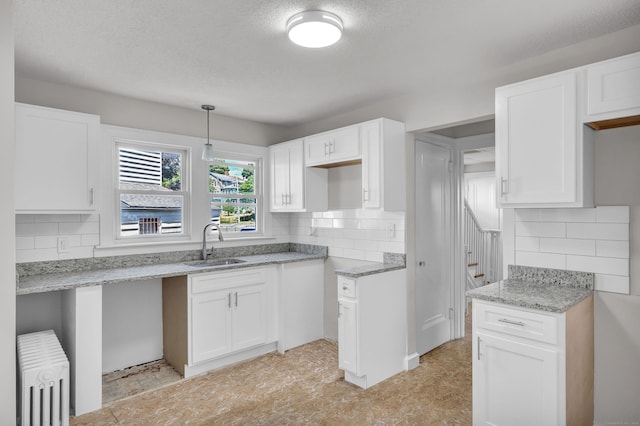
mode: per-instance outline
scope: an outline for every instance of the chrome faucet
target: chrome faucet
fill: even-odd
[[[203,261],[206,261],[208,256],[206,245],[206,241],[207,229],[210,227],[214,227],[218,232],[218,238],[220,242],[224,241],[224,239],[221,231],[220,226],[213,223],[209,223],[204,227],[203,231],[202,252],[202,257]],[[213,255],[214,246],[212,244],[211,254]]]

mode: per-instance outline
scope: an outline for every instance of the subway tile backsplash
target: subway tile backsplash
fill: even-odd
[[[515,263],[519,265],[589,272],[595,273],[595,290],[625,293],[629,293],[629,236],[630,208],[626,206],[603,206],[594,208],[578,209],[516,209],[514,214],[515,224]]]
[[[374,210],[356,209],[310,213],[290,213],[290,242],[313,244],[328,246],[329,256],[379,262],[383,262],[383,252],[405,254],[405,212],[390,212]]]
[[[93,257],[93,247],[99,244],[100,240],[99,231],[99,215],[95,214],[82,215],[78,214],[39,214],[35,215],[27,214],[16,214],[16,263],[27,262],[57,260]],[[68,240],[68,249],[64,252],[58,252],[58,238],[64,238]]]

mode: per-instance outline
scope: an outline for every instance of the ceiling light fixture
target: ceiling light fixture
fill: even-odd
[[[215,107],[211,105],[202,105],[201,108],[207,112],[207,143],[204,145],[202,155],[202,160],[207,161],[214,161],[215,158],[212,144],[210,143],[209,136],[209,130],[210,126],[209,122],[210,112],[211,111],[215,110]]]
[[[296,44],[309,48],[318,48],[330,46],[340,40],[342,34],[343,26],[342,20],[336,15],[332,13],[323,11],[303,11],[291,17],[287,22],[287,31],[289,39]]]

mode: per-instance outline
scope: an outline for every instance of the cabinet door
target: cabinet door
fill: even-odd
[[[271,171],[272,178],[271,181],[271,204],[270,206],[272,211],[282,210],[286,209],[286,203],[289,192],[290,168],[290,150],[288,145],[282,145],[284,146],[270,147]]]
[[[362,196],[364,208],[380,208],[382,196],[382,183],[384,178],[382,168],[381,145],[382,144],[381,135],[380,123],[377,121],[363,124],[360,129],[362,153],[362,178],[363,192]]]
[[[578,201],[577,165],[578,161],[577,106],[576,98],[577,82],[576,72],[566,72],[496,89],[496,147],[498,199],[501,206],[519,205],[530,205],[550,203],[573,203]]]
[[[357,302],[343,299],[339,300],[338,334],[339,368],[353,373],[359,376],[358,367],[358,352],[357,354],[358,342]]]
[[[287,209],[292,210],[300,210],[306,208],[305,197],[305,181],[304,166],[303,147],[302,140],[299,140],[289,146],[289,190],[287,200]]]
[[[232,291],[232,350],[236,351],[260,344],[265,343],[267,339],[267,293],[265,284],[254,285],[237,288]]]
[[[16,104],[16,152],[15,207],[18,212],[88,212],[94,210],[93,201],[97,167],[95,159],[97,142],[99,135],[99,116],[90,115],[28,105]]]
[[[348,127],[312,136],[305,138],[305,166],[337,163],[359,159],[361,155],[358,126],[350,126]]]
[[[587,66],[587,107],[588,121],[593,121],[626,117],[640,114],[640,53],[618,58]]]
[[[482,333],[477,333],[474,338],[473,379],[473,425],[492,425],[496,426],[521,425],[553,426],[559,424],[559,352],[548,349],[505,339]]]
[[[214,358],[227,353],[231,351],[231,311],[232,295],[230,290],[203,293],[192,296],[191,301],[191,343],[190,364]]]

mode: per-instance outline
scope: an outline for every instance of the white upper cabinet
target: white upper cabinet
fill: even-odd
[[[573,70],[496,88],[496,163],[499,207],[588,207],[593,205],[593,139],[592,130],[583,126],[579,118],[578,71]]]
[[[313,166],[341,163],[360,160],[361,154],[358,126],[350,126],[344,128],[338,129],[307,137],[304,139],[305,155],[305,166]]]
[[[403,123],[385,119],[379,119],[359,124],[362,150],[362,200],[363,208],[376,209],[382,208],[391,211],[398,210],[403,211],[406,207],[406,194],[404,182],[405,160],[405,131]]]
[[[597,63],[585,67],[586,71],[587,104],[585,122],[593,122],[626,118],[640,115],[640,52],[637,53]],[[636,117],[636,121],[630,124],[638,124],[640,117]]]
[[[275,212],[281,211],[286,212],[323,211],[327,210],[327,171],[323,169],[311,168],[305,168],[303,140],[299,139],[270,146],[269,151],[271,170],[270,211]]]
[[[94,190],[97,182],[96,151],[99,138],[100,124],[99,116],[16,103],[16,151],[15,208],[17,213],[86,213],[94,211]]]

